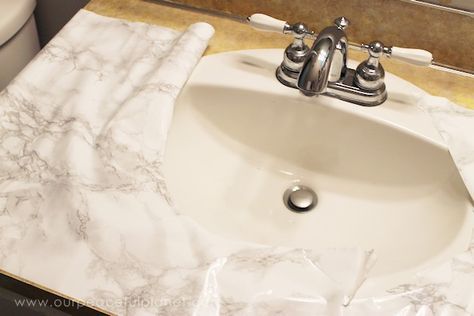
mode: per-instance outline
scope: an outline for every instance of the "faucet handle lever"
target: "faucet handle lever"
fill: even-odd
[[[285,33],[285,29],[289,29],[290,25],[286,21],[280,20],[264,14],[257,13],[247,17],[248,23],[254,28],[258,30],[265,31],[281,33]]]
[[[305,24],[301,23],[297,23],[290,25],[287,21],[280,20],[264,14],[257,13],[247,17],[248,23],[255,29],[263,31],[275,32],[279,33],[288,34],[292,34],[297,38],[302,39],[306,37],[314,37],[314,32],[309,30]]]
[[[386,54],[388,58],[389,57],[409,63],[414,65],[421,66],[430,66],[432,62],[432,54],[428,51],[420,49],[405,48],[397,47],[389,47]]]
[[[432,54],[428,51],[420,49],[406,48],[397,47],[393,46],[383,46],[383,44],[379,42],[373,42],[369,44],[361,44],[361,50],[368,51],[371,56],[376,57],[380,57],[382,54],[390,58],[396,59],[411,64],[419,66],[427,66],[431,65],[432,61]],[[374,50],[374,43],[380,43],[378,50]]]
[[[283,60],[281,64],[277,69],[276,76],[280,82],[287,86],[296,88],[296,82],[303,64],[310,49],[309,48],[304,41],[304,38],[309,37],[314,38],[314,32],[310,31],[306,25],[302,23],[289,24],[288,22],[276,19],[264,14],[257,13],[248,17],[247,19],[250,26],[258,30],[289,34],[293,35],[293,41],[285,50],[283,56]]]

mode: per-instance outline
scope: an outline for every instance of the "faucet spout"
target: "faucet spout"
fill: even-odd
[[[329,82],[334,82],[339,80],[344,75],[346,67],[347,53],[348,44],[346,35],[342,28],[334,26],[330,26],[320,32],[315,41],[304,62],[297,81],[297,87],[306,94],[313,95],[318,95],[326,92]]]

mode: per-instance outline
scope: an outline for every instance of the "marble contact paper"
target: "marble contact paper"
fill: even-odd
[[[182,33],[160,27],[103,17],[81,10],[68,24],[0,95],[0,124],[1,128],[0,165],[0,267],[6,271],[117,314],[187,314],[204,315],[237,313],[256,314],[283,308],[294,301],[291,297],[307,296],[311,306],[314,301],[325,309],[329,296],[334,309],[361,283],[365,268],[373,256],[371,252],[350,249],[316,254],[300,249],[272,248],[223,240],[204,231],[191,220],[182,216],[173,206],[161,170],[163,151],[176,97],[202,54],[214,29],[205,23],[194,24]],[[334,264],[345,267],[343,273],[331,271]]]
[[[193,24],[183,33],[157,26],[103,17],[82,9],[0,95],[0,269],[116,314],[125,315],[327,315],[468,315],[474,311],[474,246],[441,267],[421,275],[418,283],[401,285],[380,298],[352,299],[377,259],[373,251],[356,249],[329,249],[323,252],[259,245],[223,239],[206,231],[192,220],[180,214],[173,204],[161,167],[175,100],[205,49],[213,33],[212,27],[204,23]],[[474,176],[473,163],[474,143],[462,137],[472,121],[472,113],[440,100],[426,97],[419,102],[433,117],[450,147],[456,162],[472,195]]]

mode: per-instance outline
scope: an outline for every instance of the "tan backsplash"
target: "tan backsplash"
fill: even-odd
[[[171,2],[192,6],[198,8],[223,12],[236,16],[245,17],[255,13],[264,13],[291,22],[304,22],[317,32],[330,24],[337,16],[345,16],[352,22],[347,30],[349,41],[356,43],[365,43],[375,40],[379,40],[388,45],[418,48],[429,50],[433,55],[436,62],[474,71],[474,18],[464,15],[396,0],[295,0],[291,1],[274,0],[167,0]]]

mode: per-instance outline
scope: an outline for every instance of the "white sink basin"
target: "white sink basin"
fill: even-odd
[[[434,264],[466,249],[469,242],[472,224],[472,204],[452,159],[428,117],[412,103],[421,90],[389,74],[386,80],[390,99],[378,107],[366,108],[327,97],[305,97],[296,90],[285,87],[274,78],[275,67],[281,62],[282,50],[254,50],[215,55],[203,58],[178,99],[167,146],[164,168],[170,191],[179,210],[213,232],[226,237],[265,244],[320,249],[331,247],[357,247],[376,250],[378,261],[371,275],[377,277],[411,271]],[[283,193],[293,184],[302,184],[314,189],[320,201],[312,211],[299,214],[289,211],[283,203]]]

